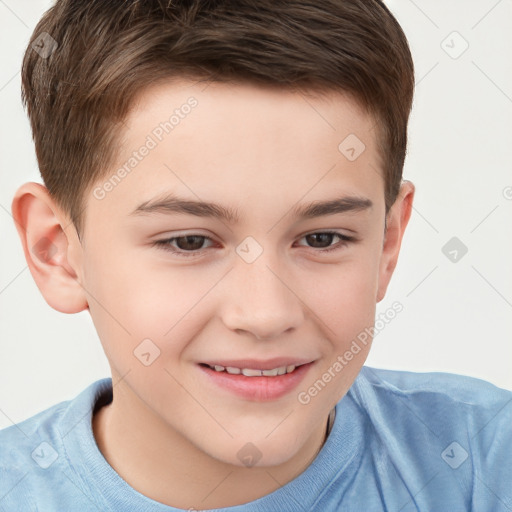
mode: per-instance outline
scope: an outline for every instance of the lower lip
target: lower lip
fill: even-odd
[[[218,372],[206,366],[200,366],[200,368],[214,383],[224,389],[228,390],[245,399],[255,401],[268,401],[275,400],[287,394],[297,387],[311,367],[315,363],[311,362],[298,367],[291,373],[273,377],[248,377],[241,374],[232,375],[226,372]]]

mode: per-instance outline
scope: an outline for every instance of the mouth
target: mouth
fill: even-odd
[[[288,394],[298,386],[313,365],[315,361],[304,362],[304,361],[278,360],[262,362],[248,361],[230,361],[199,363],[199,367],[208,380],[223,390],[236,395],[246,400],[261,402],[266,401],[276,400]]]
[[[243,368],[231,366],[213,365],[206,365],[211,369],[217,372],[225,372],[231,375],[243,375],[247,377],[275,377],[279,375],[283,375],[288,374],[293,372],[297,367],[296,365],[286,365],[278,367],[271,369],[265,369]]]

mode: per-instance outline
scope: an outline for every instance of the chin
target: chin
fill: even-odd
[[[203,451],[212,457],[224,463],[242,468],[259,468],[277,466],[284,464],[297,455],[300,447],[297,443],[297,438],[290,436],[286,440],[277,436],[273,440],[267,439],[251,441],[241,441],[238,439],[233,439],[226,443],[221,447],[218,445],[214,447],[204,447]],[[295,438],[295,443],[290,440]]]

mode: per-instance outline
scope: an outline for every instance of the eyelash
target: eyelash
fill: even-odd
[[[170,245],[170,243],[180,238],[193,237],[198,237],[212,241],[212,239],[204,235],[196,234],[189,234],[155,241],[152,245],[164,250],[168,251],[181,257],[194,257],[202,254],[206,249],[191,251],[177,250]],[[351,237],[336,231],[327,231],[323,231],[308,233],[300,238],[304,238],[311,235],[333,235],[339,237],[342,241],[326,249],[317,249],[317,252],[322,254],[340,250],[345,247],[348,243],[356,241],[355,237]]]

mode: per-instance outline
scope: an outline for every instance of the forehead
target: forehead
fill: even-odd
[[[250,148],[263,148],[258,157],[275,157],[277,152],[290,157],[301,153],[309,154],[311,148],[319,149],[326,148],[338,158],[341,154],[337,143],[349,135],[356,136],[370,153],[374,149],[375,125],[373,118],[366,113],[355,100],[343,93],[323,90],[295,91],[274,86],[245,83],[197,82],[175,79],[146,88],[138,95],[124,124],[124,149],[130,151],[144,135],[153,138],[159,146],[172,146],[173,155],[180,156],[180,149],[188,150],[192,147],[181,143],[193,140],[199,151],[186,155],[189,161],[195,157],[201,158],[206,150],[215,150],[216,156],[223,151],[237,152]],[[291,149],[294,155],[286,154]]]
[[[193,199],[216,200],[224,198],[227,207],[246,204],[249,198],[263,198],[278,206],[287,202],[296,203],[303,197],[309,201],[332,192],[336,196],[343,194],[357,196],[384,195],[374,121],[348,96],[337,93],[314,94],[255,85],[180,81],[175,80],[147,88],[138,97],[124,123],[121,146],[115,166],[95,185],[108,189],[100,208],[113,207],[127,215],[140,204],[168,191]],[[380,202],[378,197],[372,197],[373,204]]]

